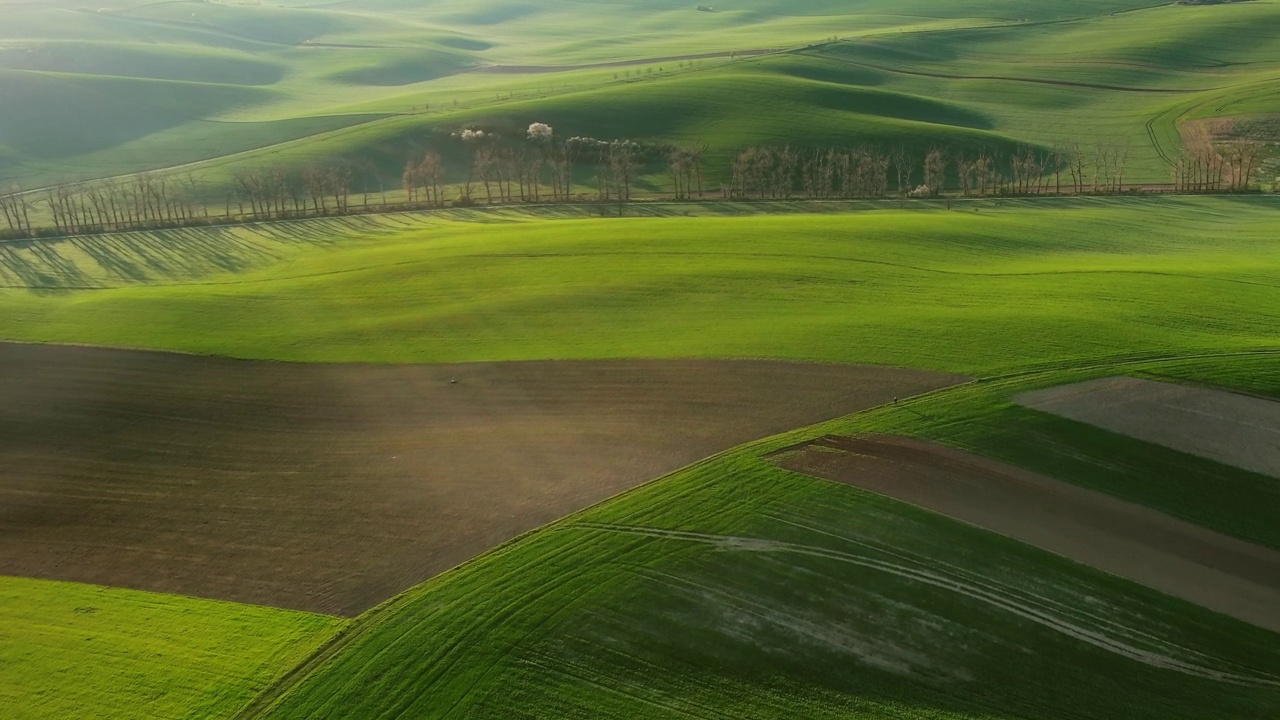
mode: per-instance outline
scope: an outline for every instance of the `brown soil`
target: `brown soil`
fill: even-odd
[[[877,436],[829,437],[784,451],[774,456],[784,468],[852,485],[901,500],[1031,544],[1254,624],[1280,633],[1280,553],[1218,534],[1123,501],[964,452],[913,439]]]
[[[100,349],[0,344],[0,574],[80,581],[350,615],[519,534],[730,446],[952,383],[954,377],[896,369],[747,361],[673,361],[537,362],[423,366],[295,365]]]
[[[1012,399],[1019,404],[1188,453],[1274,477],[1280,478],[1280,402],[1218,390],[1126,377],[1110,377],[1019,394]]]

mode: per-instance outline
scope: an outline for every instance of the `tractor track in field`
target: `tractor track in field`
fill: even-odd
[[[607,69],[693,60],[728,58],[744,58],[789,52],[794,49],[788,48],[760,48],[755,49],[713,52],[598,62],[569,65],[506,65],[498,64],[478,66],[462,71],[457,74],[542,74],[594,69]]]
[[[1245,687],[1280,687],[1280,677],[1262,673],[1233,672],[1216,669],[1225,665],[1221,660],[1192,650],[1185,650],[1186,659],[1134,644],[1134,640],[1147,634],[1098,617],[1099,628],[1091,628],[1074,620],[1055,607],[1056,603],[1048,597],[1018,597],[1027,593],[977,577],[958,577],[954,573],[943,573],[935,570],[822,547],[750,537],[722,535],[639,526],[587,523],[575,523],[560,530],[580,530],[627,534],[706,545],[718,551],[801,555],[856,565],[948,591],[992,606],[1093,646],[1156,668],[1178,672],[1185,675]]]
[[[1140,87],[1038,78],[996,75],[969,75],[891,67],[828,55],[810,53],[802,51],[797,54],[804,54],[849,65],[888,73],[948,80],[974,80],[1008,82],[1035,84],[1068,88],[1093,89],[1132,93],[1181,95],[1227,89],[1233,86],[1192,89],[1158,88]]]

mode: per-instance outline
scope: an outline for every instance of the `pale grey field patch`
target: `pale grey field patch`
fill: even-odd
[[[1013,397],[1013,401],[1024,406],[1244,469],[1280,478],[1280,402],[1218,390],[1128,377],[1110,377],[1023,393]]]

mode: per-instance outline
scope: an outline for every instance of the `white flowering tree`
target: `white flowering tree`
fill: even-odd
[[[528,127],[527,136],[529,140],[537,142],[543,142],[550,141],[553,136],[553,128],[545,123],[535,122]]]

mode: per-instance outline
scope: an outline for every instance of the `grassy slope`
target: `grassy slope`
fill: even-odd
[[[0,90],[6,97],[6,109],[0,124],[0,136],[12,147],[20,149],[33,158],[59,158],[90,153],[169,128],[177,124],[220,113],[233,108],[261,103],[271,96],[271,91],[247,86],[176,82],[172,81],[20,71],[0,71]],[[96,132],[83,132],[86,108],[100,114],[101,122]]]
[[[94,284],[168,284],[87,294],[0,293],[0,329],[12,337],[113,342],[294,358],[388,360],[542,356],[747,354],[911,362],[988,372],[1062,359],[1175,350],[1274,346],[1274,253],[1268,205],[1175,201],[1157,205],[1176,229],[1148,227],[1150,214],[1097,210],[996,220],[989,205],[975,228],[922,217],[810,219],[796,236],[759,220],[707,222],[694,231],[717,258],[690,247],[691,232],[660,223],[551,225],[535,228],[434,228],[413,238],[296,259],[217,288],[178,285],[291,257],[193,238],[205,250],[197,263],[146,240],[126,251],[135,265],[107,268],[84,248],[38,244],[0,257],[19,285],[66,286],[81,268]],[[1274,693],[1184,679],[1085,647],[979,603],[813,557],[727,552],[660,540],[569,531],[544,534],[421,590],[288,699],[280,714],[301,717],[328,706],[336,716],[451,706],[457,716],[511,715],[515,705],[536,717],[669,716],[723,706],[743,717],[851,715],[1054,718],[1096,714],[1099,702],[1136,718],[1260,717],[1277,711]],[[735,88],[758,81],[803,100],[797,119],[820,106],[824,139],[849,122],[879,122],[849,115],[878,90],[939,100],[1008,138],[1055,141],[1064,118],[1087,138],[1130,139],[1145,177],[1165,178],[1149,132],[1176,146],[1173,124],[1181,115],[1274,111],[1274,87],[1255,38],[1266,35],[1275,4],[1261,1],[1226,11],[1252,14],[1215,35],[1218,8],[1176,9],[1187,17],[1175,26],[1100,27],[1096,37],[1045,35],[1034,43],[1085,55],[1079,66],[1051,57],[1028,68],[1027,45],[955,44],[969,64],[944,63],[971,76],[1019,71],[1058,80],[1089,78],[1179,90],[1184,94],[1138,94],[1024,83],[885,73],[823,54],[740,63],[711,79],[675,77],[515,107],[589,125],[630,119],[613,113],[609,100],[662,101],[669,88],[695,88],[715,115],[671,132],[743,142],[754,137]],[[1102,610],[1168,640],[1275,673],[1278,660],[1257,633],[1087,571],[842,488],[781,474],[749,456],[708,465],[600,510],[592,519],[753,535],[858,553],[849,543],[778,522],[799,519],[818,530],[895,545],[1014,585],[1035,578],[1041,592],[1077,607],[1093,601],[1127,608]],[[502,62],[579,61],[807,41],[836,31],[829,18],[713,17],[701,39],[671,33],[689,14],[639,12],[565,23],[568,5],[555,5],[521,47],[510,28],[460,2],[453,23],[465,37],[506,41],[485,57]],[[464,97],[454,84],[366,89],[351,82],[401,81],[423,70],[392,50],[365,67],[336,54],[319,60],[284,47],[273,57],[298,69],[272,88],[278,104],[234,103],[210,111],[265,123],[369,98],[387,109]],[[130,44],[182,31],[187,42],[262,55],[275,40],[398,43],[422,31],[392,32],[375,24],[272,23],[223,17],[213,29],[184,26],[178,17],[101,23],[76,16],[87,37]],[[1157,482],[1171,459],[1156,452],[1134,497],[1230,532],[1270,543],[1267,485],[1213,465],[1198,476],[1235,484],[1234,508],[1205,493],[1175,494]],[[915,430],[1120,491],[1131,475],[1103,474],[1041,455],[1002,425],[1010,409],[989,398],[954,410],[976,427]],[[234,136],[210,135],[199,154],[183,154],[186,124],[92,155],[92,166],[118,173],[162,136],[175,163],[260,145],[260,126]],[[1063,13],[1055,4],[948,3],[955,24]],[[357,129],[352,153],[477,115],[468,109],[425,122],[396,118],[396,133]],[[1183,375],[1266,391],[1271,363],[1261,370],[1204,362]],[[1055,423],[1034,429],[1065,448],[1103,454],[1110,439]],[[910,65],[891,37],[867,61],[933,73],[927,58]],[[509,82],[543,96],[554,81],[498,77],[472,92],[478,102]],[[1239,50],[1247,68],[1181,61]],[[880,33],[903,18],[866,16],[849,24]],[[611,83],[611,71],[583,71],[559,82]],[[768,138],[800,121],[771,111]],[[921,12],[900,2],[866,6],[866,12]],[[281,141],[329,128],[318,123],[279,133]],[[631,256],[608,256],[612,242],[626,243]],[[1206,51],[1161,56],[1190,42]],[[288,278],[353,269],[349,277]],[[1108,11],[1117,4],[1093,3],[1072,12]],[[1209,91],[1201,80],[1248,85]],[[1126,251],[1106,247],[1116,226]],[[48,32],[68,32],[68,18],[58,17]],[[24,156],[0,140],[0,158]],[[830,96],[850,102],[834,109],[819,102]],[[849,261],[887,258],[898,267]]]
[[[9,719],[81,717],[195,719],[230,715],[335,634],[344,621],[316,615],[93,586],[14,578],[0,578],[0,705]]]
[[[137,73],[183,81],[242,82],[273,91],[252,103],[189,108],[183,123],[134,122],[127,112],[108,113],[72,134],[79,144],[54,149],[79,161],[59,160],[41,134],[4,132],[5,125],[30,125],[5,114],[40,108],[39,96],[0,112],[0,153],[25,161],[0,177],[32,184],[198,161],[308,137],[300,147],[236,157],[235,166],[301,165],[323,155],[374,157],[388,180],[396,180],[408,150],[432,144],[431,132],[474,120],[552,120],[577,133],[707,140],[718,162],[740,145],[758,142],[955,144],[985,139],[998,146],[1017,141],[1046,145],[1061,140],[1128,142],[1131,146],[1130,178],[1167,182],[1166,156],[1178,150],[1177,121],[1188,116],[1274,111],[1279,3],[1262,0],[1228,7],[1163,7],[1132,12],[1140,2],[1073,3],[1070,8],[1028,2],[927,4],[870,2],[801,10],[758,1],[721,13],[696,13],[686,6],[621,3],[597,13],[581,2],[409,4],[390,2],[338,4],[321,9],[161,3],[96,14],[22,5],[4,34],[19,41],[0,52],[0,67],[81,71],[82,104],[116,89],[99,81],[101,75]],[[800,68],[789,58],[740,62],[704,61],[694,69],[663,61],[630,69],[583,70],[549,75],[453,75],[479,63],[560,65],[813,43],[835,34],[855,38],[849,44],[806,52]],[[270,144],[249,133],[209,129],[207,120],[268,123]],[[340,125],[280,122],[334,114],[361,128],[335,138],[323,133]],[[425,104],[436,109],[429,115],[376,122],[364,113],[400,114]],[[1079,82],[1172,92],[1150,93],[1054,85]],[[176,89],[179,97],[201,93],[202,84]],[[212,179],[226,177],[226,164],[208,169]]]
[[[382,362],[544,358],[752,356],[915,365],[972,373],[991,373],[1040,363],[1139,353],[1275,347],[1276,273],[1280,252],[1274,241],[1274,199],[1065,200],[1057,203],[959,205],[957,210],[883,211],[847,215],[758,218],[637,219],[443,224],[383,241],[308,255],[233,277],[209,277],[192,284],[180,277],[151,286],[48,295],[13,289],[0,294],[0,334],[9,339],[117,344],[261,358]],[[85,276],[110,285],[113,274],[70,243],[53,241],[5,260],[11,278],[51,290]],[[208,249],[237,263],[238,245],[224,240]],[[114,272],[117,284],[129,283],[128,273]]]
[[[1162,365],[1159,369],[1146,370],[1144,374],[1154,379],[1201,383],[1232,388],[1264,397],[1280,398],[1280,364],[1267,359],[1237,360],[1225,369],[1212,362],[1196,361]]]

